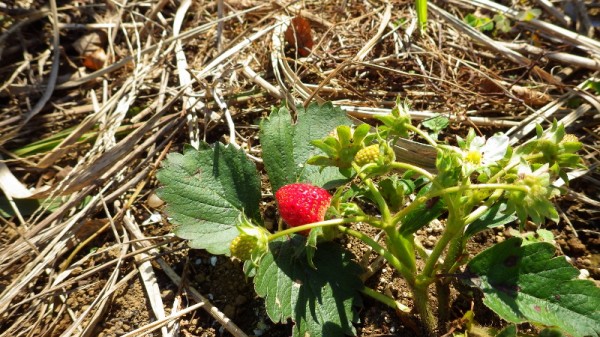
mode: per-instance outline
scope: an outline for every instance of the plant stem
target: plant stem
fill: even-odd
[[[429,305],[428,286],[424,284],[420,284],[422,285],[417,285],[411,288],[413,295],[414,304],[421,319],[421,320],[425,327],[427,336],[434,337],[437,324],[431,312]]]
[[[434,140],[427,134],[420,129],[410,124],[406,124],[406,128],[414,132],[420,136],[424,139],[432,146],[437,148],[438,145],[436,141]]]
[[[405,266],[409,269],[411,273],[411,277],[409,278],[405,276],[406,280],[410,284],[415,282],[416,266],[415,249],[412,247],[414,246],[413,242],[406,237],[402,236],[399,232],[395,227],[392,226],[384,228],[387,238],[387,245],[391,251],[393,255],[397,257],[402,263]]]
[[[458,233],[461,233],[464,227],[464,223],[462,220],[462,212],[460,203],[456,204],[453,199],[454,198],[446,197],[446,202],[449,211],[445,230],[436,244],[426,263],[422,273],[427,278],[432,278],[438,260],[441,255],[451,240],[455,240]]]
[[[342,219],[333,219],[294,227],[269,235],[268,240],[271,241],[284,236],[318,227],[335,226],[348,223],[361,222],[371,223],[375,222],[379,222],[379,220],[375,218],[367,216],[359,216],[355,217]]]
[[[415,3],[418,21],[420,32],[422,34],[425,32],[427,24],[427,0],[416,0]]]
[[[384,225],[385,226],[389,225],[392,219],[390,210],[385,200],[373,182],[371,178],[367,178],[363,180],[363,181],[369,189],[378,207],[381,214]]]
[[[425,196],[419,197],[413,201],[406,207],[396,213],[391,220],[391,222],[395,225],[405,216],[410,212],[417,208],[420,205],[424,203],[431,198],[427,193]]]
[[[360,240],[369,246],[375,252],[380,255],[394,268],[406,279],[414,279],[414,275],[412,271],[405,266],[401,261],[388,250],[381,245],[373,239],[367,235],[361,232],[353,230],[344,226],[338,226],[338,230],[344,233],[352,236]]]
[[[519,186],[511,184],[504,184],[473,184],[456,186],[450,187],[435,191],[428,195],[429,198],[440,196],[447,194],[469,190],[487,190],[491,189],[498,190],[508,190],[521,191],[527,193],[529,192],[529,187],[525,186]]]
[[[501,197],[504,191],[499,189],[492,194],[484,203],[484,204],[480,206],[469,214],[464,220],[465,225],[467,225],[478,219],[480,217],[494,205],[497,200]]]
[[[427,171],[417,166],[402,162],[394,162],[390,164],[393,169],[398,169],[403,170],[401,169],[407,170],[411,170],[416,172],[424,176],[430,180],[433,180],[433,175]]]
[[[360,291],[364,294],[390,307],[398,311],[407,312],[411,310],[406,306],[392,298],[386,295],[376,291],[371,288],[364,286]]]

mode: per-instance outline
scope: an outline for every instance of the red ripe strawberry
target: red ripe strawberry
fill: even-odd
[[[289,226],[294,227],[315,222],[323,221],[326,211],[330,204],[331,200],[331,195],[325,189],[306,183],[294,183],[282,187],[276,192],[275,196],[278,204],[279,212],[282,218]],[[305,231],[301,233],[307,235],[309,231]]]

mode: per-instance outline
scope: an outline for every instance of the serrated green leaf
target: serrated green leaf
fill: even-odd
[[[575,336],[600,336],[600,290],[592,281],[575,279],[580,272],[568,263],[564,257],[554,257],[555,249],[553,245],[548,243],[535,243],[523,246],[521,238],[511,238],[484,251],[471,260],[468,265],[467,275],[474,276],[473,281],[484,293],[483,303],[508,322],[519,323],[526,321],[541,325],[558,327]]]
[[[469,237],[483,230],[491,228],[499,227],[516,220],[518,218],[512,213],[506,213],[506,204],[497,204],[492,207],[478,219],[476,220],[468,226],[464,236]]]
[[[319,245],[312,259],[314,268],[309,265],[304,251],[305,239],[296,235],[290,240],[272,241],[269,253],[262,259],[254,281],[257,294],[264,298],[268,316],[275,322],[285,322],[289,317],[294,321],[293,336],[332,337],[356,334],[353,324],[358,318],[355,307],[360,302],[359,291],[362,285],[358,276],[361,272],[360,267],[352,261],[350,254],[334,243],[324,243]]]
[[[261,123],[260,139],[262,147],[264,164],[274,192],[284,185],[300,181],[310,183],[327,188],[341,184],[347,180],[337,168],[331,167],[321,168],[317,166],[307,165],[307,160],[313,156],[321,154],[320,150],[310,142],[322,138],[328,134],[340,125],[352,125],[345,112],[329,103],[322,105],[312,103],[306,109],[298,107],[297,124],[292,124],[292,119],[288,110],[284,107],[274,109],[269,117]]]
[[[443,130],[449,125],[449,121],[448,117],[438,114],[434,115],[436,116],[426,119],[421,124],[425,127],[431,130],[433,135],[437,138],[438,134]]]
[[[192,248],[204,249],[214,254],[229,254],[229,244],[238,234],[236,222],[242,212],[249,218],[259,220],[259,203],[261,195],[260,182],[256,167],[246,156],[243,150],[217,143],[213,148],[196,149],[186,148],[183,154],[173,153],[168,155],[161,170],[156,174],[163,187],[156,192],[167,204],[166,211],[176,226],[174,233],[181,238],[188,239]]]
[[[260,140],[262,148],[262,157],[273,191],[274,192],[284,185],[295,182],[297,175],[297,171],[296,164],[294,160],[293,149],[294,144],[293,139],[294,128],[291,116],[287,108],[283,106],[280,108],[274,108],[268,118],[262,121],[260,129]]]

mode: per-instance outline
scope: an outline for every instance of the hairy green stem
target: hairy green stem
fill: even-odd
[[[502,176],[512,169],[520,163],[517,159],[511,163],[510,162],[493,176],[488,180],[488,182],[492,182],[496,181]],[[524,159],[529,162],[530,161],[536,159],[543,158],[543,154],[534,154],[536,155],[531,155],[523,156]]]
[[[376,291],[368,287],[364,286],[360,291],[364,294],[388,306],[392,308],[404,312],[408,312],[409,308],[401,303],[390,297],[386,295]]]
[[[469,184],[467,185],[463,185],[450,187],[435,191],[427,195],[431,198],[448,194],[453,193],[469,190],[508,190],[521,191],[527,193],[529,192],[530,188],[526,186],[519,186],[511,184]]]
[[[428,285],[422,284],[421,285],[417,285],[411,288],[413,295],[414,305],[418,312],[422,322],[425,327],[427,336],[434,337],[437,324],[435,320],[430,309],[429,302],[428,289]]]
[[[411,170],[416,172],[424,176],[430,180],[433,180],[433,175],[427,171],[417,166],[402,162],[394,162],[390,164],[393,169],[404,170]]]
[[[432,146],[437,148],[438,145],[436,141],[431,138],[428,134],[424,132],[420,129],[410,124],[406,124],[407,129],[408,129],[414,132],[420,136],[425,140]]]
[[[411,278],[405,277],[408,283],[411,284],[415,282],[416,266],[416,262],[414,244],[410,239],[401,235],[395,227],[385,227],[384,230],[386,234],[387,238],[387,244],[393,255],[397,257],[402,263],[405,266],[409,269],[411,273]]]
[[[396,213],[391,220],[391,221],[394,225],[395,226],[402,218],[415,209],[420,205],[424,203],[431,198],[427,193],[426,195],[419,197],[413,201],[406,207]]]
[[[280,237],[307,230],[318,227],[335,226],[348,223],[361,222],[371,223],[374,222],[379,222],[379,220],[373,217],[367,216],[359,216],[355,217],[341,219],[334,219],[302,225],[300,226],[289,228],[285,230],[269,235],[268,240],[272,241]]]
[[[363,180],[366,185],[371,193],[376,202],[382,217],[383,222],[385,226],[390,224],[392,218],[390,210],[385,200],[371,179],[369,178]]]
[[[389,251],[373,239],[367,235],[361,232],[353,230],[349,228],[343,226],[339,226],[338,229],[339,231],[352,236],[360,240],[369,246],[375,252],[380,255],[394,268],[406,279],[414,279],[414,273],[404,265],[401,260],[400,260]]]
[[[480,218],[484,213],[490,209],[503,194],[504,190],[499,189],[492,194],[483,204],[469,214],[464,220],[465,226]]]
[[[460,202],[446,195],[445,200],[449,211],[445,229],[442,235],[436,244],[426,263],[422,273],[426,278],[431,279],[435,270],[435,267],[439,258],[451,240],[457,240],[457,234],[461,233],[464,228],[464,223],[462,220],[462,211]]]
[[[464,235],[458,235],[449,243],[448,250],[444,259],[444,262],[442,266],[439,271],[443,274],[447,274],[451,268],[460,263],[459,259],[464,250],[465,244]]]

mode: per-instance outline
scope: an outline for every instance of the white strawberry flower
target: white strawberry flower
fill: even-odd
[[[478,136],[473,138],[468,147],[463,153],[463,159],[465,164],[464,169],[465,175],[470,175],[473,171],[493,165],[504,157],[507,151],[509,143],[509,137],[504,134],[497,134],[486,140],[485,137]]]

